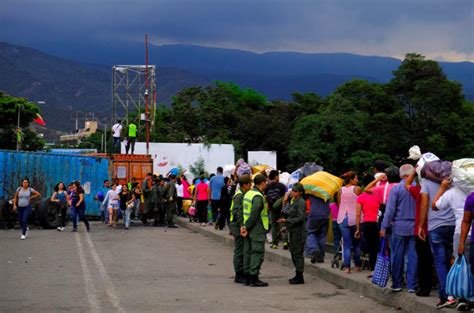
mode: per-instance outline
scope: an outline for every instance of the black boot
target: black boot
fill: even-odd
[[[293,285],[298,284],[304,284],[304,280],[303,273],[299,272],[297,272],[295,278],[291,280],[290,281],[289,283]]]
[[[235,283],[244,284],[246,283],[246,280],[244,275],[243,272],[237,272],[235,275],[234,283],[235,281]]]
[[[248,286],[253,287],[267,287],[268,285],[268,283],[261,281],[258,277],[258,275],[252,275],[251,278],[250,285]]]
[[[314,264],[318,261],[320,260],[320,252],[318,251],[316,251],[311,259],[311,263]]]
[[[251,276],[249,274],[245,274],[244,272],[244,284],[245,286],[249,286],[250,284]]]
[[[297,280],[298,276],[298,272],[296,272],[295,276],[293,278],[289,279],[289,283],[291,284],[292,282]]]

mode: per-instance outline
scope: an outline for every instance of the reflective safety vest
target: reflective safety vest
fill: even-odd
[[[234,218],[233,211],[234,205],[234,201],[237,195],[243,195],[243,193],[239,187],[239,190],[235,193],[233,197],[231,206],[230,211],[230,222],[233,222],[233,216]]]
[[[137,133],[137,126],[135,124],[131,123],[129,125],[129,129],[128,136],[131,137],[136,137]]]
[[[261,213],[261,218],[263,225],[264,229],[267,230],[269,229],[269,223],[267,205],[264,199],[262,194],[259,192],[254,190],[250,190],[244,195],[243,204],[243,218],[244,224],[245,224],[251,214],[252,206],[253,199],[257,196],[262,197],[262,199],[264,204],[264,208]]]

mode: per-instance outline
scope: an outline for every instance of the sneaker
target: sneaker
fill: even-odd
[[[460,311],[470,311],[470,306],[468,302],[463,301],[459,301],[459,302],[456,307],[457,310]]]
[[[27,239],[26,238],[26,236],[25,235],[21,235],[20,239],[23,240]]]
[[[61,227],[58,226],[57,229],[59,231],[61,231]]]
[[[288,247],[288,243],[285,242],[283,246],[284,251],[285,250],[286,250],[290,249]]]
[[[272,244],[270,248],[273,249],[278,249],[278,245]]]
[[[25,235],[25,237],[28,237],[29,231],[29,227],[27,227]]]
[[[417,292],[413,289],[410,289],[409,288],[408,293],[414,293]]]
[[[204,227],[206,226],[206,223],[201,223],[201,226]]]
[[[77,229],[72,229],[71,232],[77,232]]]
[[[452,299],[440,299],[436,305],[436,308],[439,309],[447,307],[452,307],[456,306],[456,300]]]
[[[168,225],[168,228],[178,228],[178,226],[173,224],[172,225]]]
[[[64,231],[65,229],[65,227],[61,227],[61,231]]]
[[[387,289],[393,292],[398,292],[402,291],[402,288],[387,287],[389,288]]]

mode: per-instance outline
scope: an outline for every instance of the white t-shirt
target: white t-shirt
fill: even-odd
[[[181,197],[182,198],[184,194],[184,188],[183,184],[180,185],[176,184],[177,197]]]
[[[123,126],[122,125],[117,123],[118,124],[114,124],[112,128],[113,133],[113,137],[120,138],[121,136],[121,132],[123,128]]]
[[[461,228],[464,212],[464,206],[467,196],[461,189],[456,186],[453,186],[443,194],[440,198],[436,203],[436,207],[440,210],[447,210],[451,209],[454,213],[456,219],[455,230],[455,234],[461,234]]]

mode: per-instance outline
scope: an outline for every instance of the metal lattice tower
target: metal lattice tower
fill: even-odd
[[[146,90],[146,65],[116,65],[112,67],[112,124],[120,119],[128,124],[128,115],[132,112],[144,112],[145,108],[146,97],[148,94],[149,112],[149,117],[152,127],[154,123],[154,114],[156,110],[156,100],[155,65],[149,65],[148,69],[149,91]],[[143,123],[138,117],[137,125],[140,129]],[[137,114],[139,118],[141,116]]]

